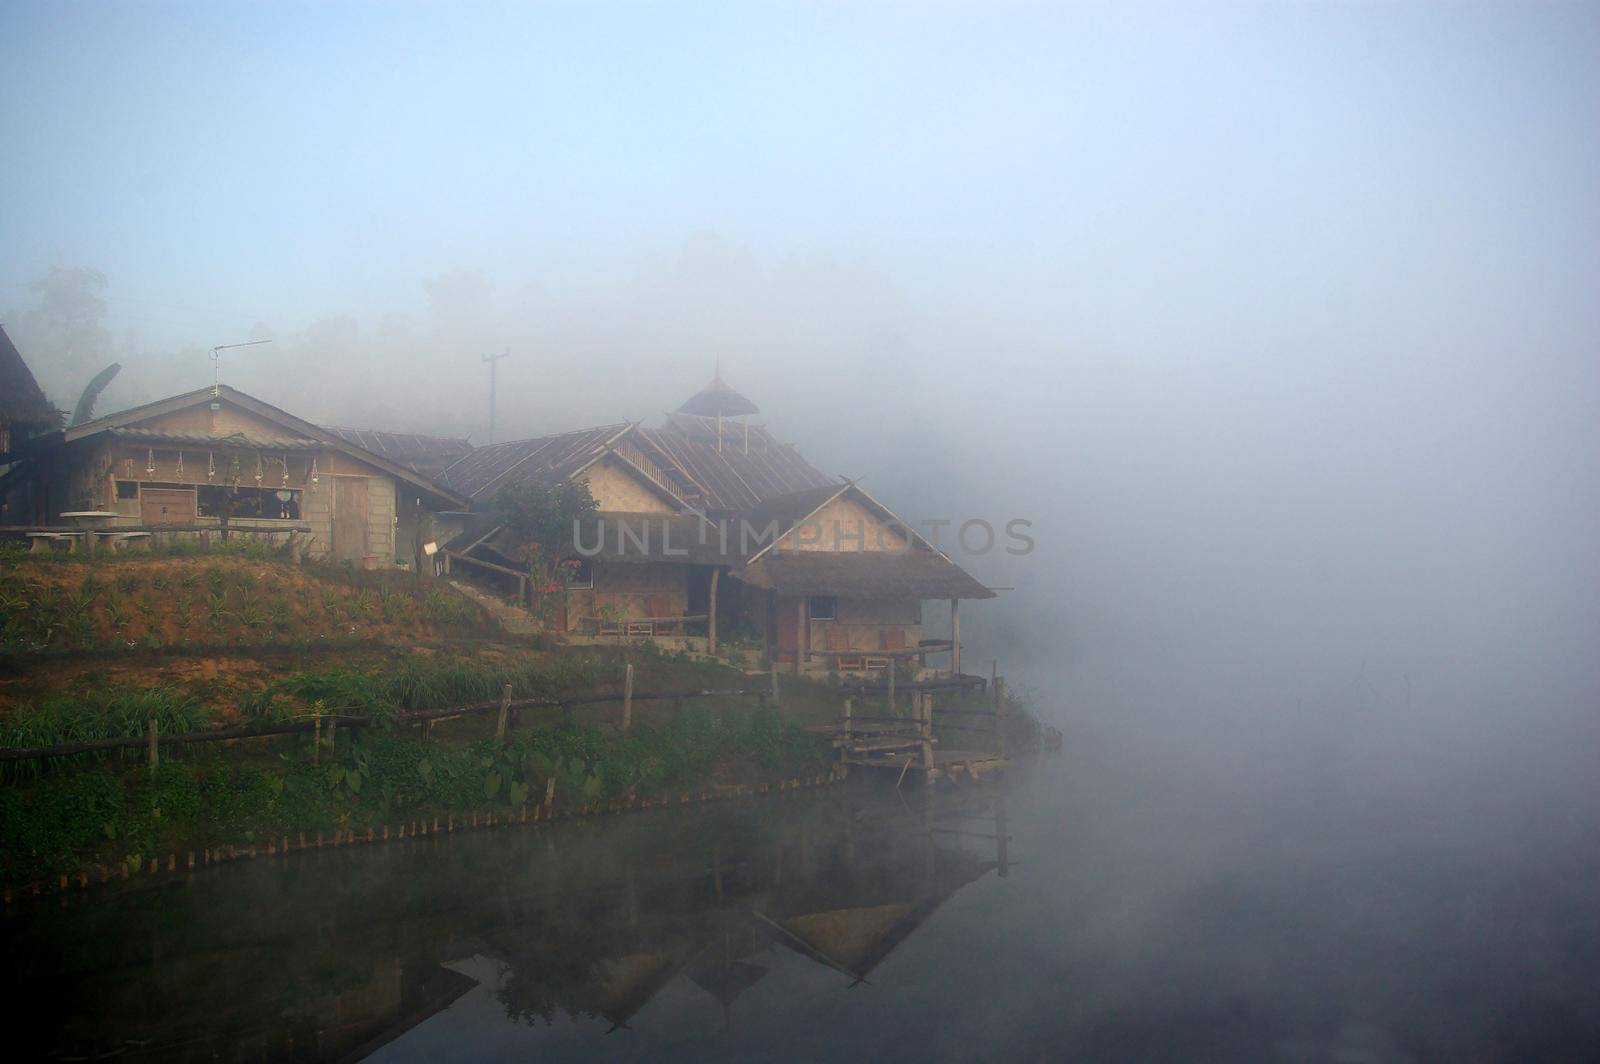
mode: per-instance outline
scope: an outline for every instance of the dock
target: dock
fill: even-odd
[[[887,714],[857,714],[854,697],[846,697],[842,714],[832,731],[833,743],[845,772],[855,767],[896,773],[897,786],[914,768],[926,783],[965,776],[973,780],[1006,767],[1004,680],[995,672],[988,683],[981,677],[962,677],[955,683],[944,681],[902,684],[897,689],[892,677],[885,686],[857,689],[860,694],[887,694]],[[993,709],[935,709],[935,697],[939,691],[980,689],[987,685],[993,693]],[[990,742],[966,741],[961,749],[942,748],[937,729],[988,738]],[[899,697],[903,694],[909,698],[910,716],[899,714]]]

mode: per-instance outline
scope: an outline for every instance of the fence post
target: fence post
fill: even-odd
[[[919,697],[913,695],[913,703],[917,708],[916,713],[921,719],[920,733],[923,762],[925,773],[925,780],[929,785],[934,781],[935,775],[934,755],[932,741],[932,713],[931,698],[926,692]]]
[[[497,720],[496,731],[496,741],[504,742],[506,733],[508,716],[512,690],[512,686],[508,681],[503,687]]]
[[[148,760],[150,774],[155,775],[159,766],[159,750],[158,745],[159,727],[156,715],[151,715],[148,719]]]
[[[634,666],[629,662],[625,667],[622,730],[625,735],[631,730]]]
[[[1003,678],[996,677],[994,685],[995,697],[995,722],[997,754],[1002,759],[1006,757],[1005,742],[1005,723],[1006,715],[1005,682]]]

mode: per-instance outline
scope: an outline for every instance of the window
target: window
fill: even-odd
[[[568,589],[590,589],[594,588],[592,565],[590,560],[585,558],[569,560],[570,571],[567,585]]]
[[[116,499],[121,500],[132,500],[138,498],[138,481],[118,480],[116,484]]]
[[[300,518],[300,491],[287,489],[245,488],[230,489],[215,485],[201,485],[198,489],[198,511],[200,516],[220,517],[226,512],[232,518],[278,519],[295,520]]]
[[[811,596],[809,600],[809,615],[811,620],[835,620],[837,613],[836,596]]]

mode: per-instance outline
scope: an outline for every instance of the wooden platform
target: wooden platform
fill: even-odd
[[[867,756],[846,752],[841,761],[846,765],[889,770],[897,774],[914,772],[923,774],[925,779],[955,778],[964,774],[975,780],[983,774],[1005,768],[1009,761],[993,752],[981,751],[935,750],[933,771],[927,774],[919,751],[896,751]]]

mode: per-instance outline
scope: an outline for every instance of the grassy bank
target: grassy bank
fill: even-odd
[[[508,684],[515,699],[579,700],[621,694],[625,661],[633,666],[636,694],[766,688],[767,678],[643,646],[538,649],[485,639],[476,610],[445,589],[424,589],[402,576],[289,565],[263,552],[224,550],[202,555],[17,559],[0,573],[0,749],[33,748],[146,735],[153,718],[162,736],[344,716],[371,722],[363,728],[340,728],[335,746],[318,749],[309,734],[162,746],[159,770],[150,773],[142,748],[0,762],[0,883],[14,885],[89,869],[146,864],[151,858],[308,832],[357,830],[452,813],[515,812],[552,796],[556,811],[814,775],[828,768],[832,746],[814,730],[836,721],[843,696],[830,684],[782,676],[782,716],[748,696],[637,701],[629,734],[619,730],[620,702],[526,708],[505,741],[494,738],[494,712],[437,722],[427,742],[403,714],[496,702]],[[940,724],[940,741],[957,748],[973,745],[956,715]],[[940,707],[987,707],[983,693],[939,695]],[[1019,713],[1012,720],[1013,749],[1022,748],[1033,720]],[[890,712],[858,698],[857,713]]]
[[[767,710],[690,707],[663,723],[638,723],[627,736],[602,726],[566,723],[554,728],[513,732],[503,743],[490,737],[458,742],[424,742],[411,735],[379,728],[342,733],[334,750],[313,761],[312,739],[304,738],[257,742],[246,750],[196,749],[180,759],[167,757],[154,775],[139,767],[117,772],[115,762],[0,788],[0,882],[15,883],[96,866],[137,865],[151,857],[305,831],[377,827],[400,820],[474,810],[511,812],[541,801],[553,782],[556,809],[733,784],[753,784],[825,768],[828,749],[824,741]]]
[[[164,735],[252,723],[275,723],[336,714],[372,718],[373,727],[340,730],[334,748],[315,751],[310,735],[164,748],[158,772],[148,773],[142,749],[0,763],[0,882],[11,884],[162,855],[307,831],[367,828],[426,815],[473,810],[510,811],[541,801],[552,784],[557,809],[789,777],[825,766],[828,744],[800,726],[812,716],[798,705],[785,705],[785,718],[743,700],[710,699],[636,705],[631,733],[620,734],[618,704],[529,711],[503,742],[493,738],[493,713],[440,723],[425,743],[415,727],[396,726],[396,714],[494,701],[509,683],[517,698],[564,698],[621,692],[623,654],[635,667],[636,691],[734,689],[748,683],[739,672],[640,646],[583,652],[539,652],[503,646],[454,651],[425,648],[335,658],[295,671],[286,659],[157,683],[122,672],[113,684],[97,666],[0,714],[0,747],[17,748],[144,734],[153,716]],[[821,705],[825,697],[807,689],[807,700]]]
[[[336,639],[406,639],[429,635],[488,634],[494,628],[475,606],[447,589],[425,585],[406,573],[357,571],[330,565],[295,565],[263,549],[216,549],[203,553],[162,552],[100,557],[46,555],[0,560],[0,654],[19,661],[25,655],[55,656],[91,650],[148,650],[172,647],[221,647]]]

